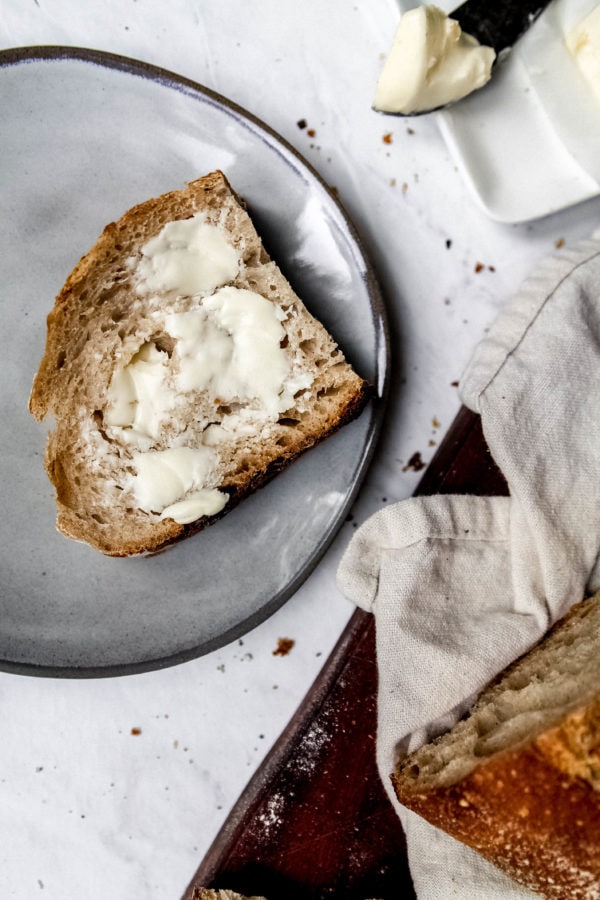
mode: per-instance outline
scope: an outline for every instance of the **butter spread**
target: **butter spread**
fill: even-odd
[[[241,264],[240,252],[227,240],[224,230],[206,221],[202,212],[191,217],[167,223],[156,237],[149,240],[142,248],[142,256],[137,267],[137,289],[140,294],[156,293],[189,296],[202,293],[211,293],[217,288],[235,279],[239,272]]]
[[[228,501],[228,494],[217,487],[222,477],[221,445],[230,440],[257,434],[293,405],[296,392],[309,389],[313,376],[300,370],[285,345],[287,311],[258,293],[231,284],[243,271],[243,255],[228,239],[226,231],[199,214],[169,223],[142,248],[142,256],[133,272],[137,293],[155,300],[141,330],[145,333],[133,355],[113,371],[103,416],[107,437],[125,449],[131,460],[129,487],[140,509],[185,524],[221,511]]]
[[[132,434],[140,437],[145,436],[155,439],[159,438],[164,411],[171,406],[171,395],[166,385],[169,361],[167,353],[159,350],[154,343],[148,342],[143,345],[126,366],[115,370],[108,391],[108,404],[104,419],[106,425],[132,429]]]
[[[426,5],[409,10],[401,17],[390,53],[385,63],[377,85],[374,108],[383,112],[406,114],[429,111],[460,99],[487,83],[496,54],[492,48],[483,46],[472,36],[462,32],[459,23],[436,6]]]
[[[290,359],[281,346],[285,333],[281,322],[282,310],[259,294],[251,291],[230,286],[223,288],[204,300],[199,308],[189,312],[167,316],[165,325],[168,333],[177,340],[174,353],[179,363],[176,385],[180,391],[210,390],[213,396],[225,401],[255,398],[268,415],[275,415],[281,411],[281,394],[285,380],[290,373]]]
[[[250,435],[293,405],[295,392],[310,387],[312,379],[309,373],[294,373],[291,358],[281,345],[285,334],[282,322],[286,314],[278,305],[249,290],[227,286],[206,297],[195,298],[191,308],[179,313],[168,307],[159,321],[162,341],[145,341],[127,364],[115,369],[108,389],[104,423],[110,438],[131,449],[136,472],[131,485],[138,507],[185,524],[201,516],[220,511],[229,498],[209,482],[219,463],[219,445],[235,436]],[[167,430],[176,444],[186,441],[185,432],[178,434],[176,423],[178,405],[192,402],[200,395],[205,399],[205,418],[201,421],[198,402],[195,414],[201,432],[199,449],[175,445],[165,450],[157,449]],[[159,347],[168,343],[171,348],[169,353]]]
[[[565,41],[568,50],[576,62],[581,73],[592,89],[596,97],[600,102],[600,5],[598,5],[567,34]]]
[[[197,520],[202,516],[215,515],[224,508],[228,500],[228,494],[217,489],[209,489],[205,488],[187,495],[184,499],[176,502],[165,508],[161,514],[160,519],[173,518],[178,524],[188,524]]]
[[[136,475],[133,481],[133,489],[136,500],[142,509],[162,513],[161,518],[170,517],[183,524],[193,520],[201,515],[214,514],[224,508],[228,498],[227,494],[218,490],[205,487],[217,460],[216,455],[211,449],[202,446],[198,448],[183,447],[137,453],[133,457],[133,463],[136,470]],[[199,513],[192,518],[182,522],[180,518],[175,518],[178,511],[185,515],[191,512],[191,503],[187,507],[181,502],[190,491],[197,495],[193,503],[196,510],[200,509]]]

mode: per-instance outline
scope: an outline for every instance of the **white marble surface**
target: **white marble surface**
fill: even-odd
[[[441,138],[434,115],[407,121],[379,116],[369,108],[382,56],[389,46],[399,11],[394,0],[304,0],[169,0],[1,0],[0,47],[42,44],[78,45],[114,52],[162,66],[221,92],[261,118],[293,144],[339,192],[378,271],[389,311],[396,363],[389,412],[380,446],[353,513],[357,523],[384,504],[409,496],[420,475],[404,467],[417,450],[427,463],[459,407],[456,383],[478,339],[537,259],[553,251],[556,242],[587,236],[598,224],[600,201],[594,200],[530,224],[510,225],[492,222],[473,202]],[[334,584],[336,566],[354,525],[347,523],[314,574],[279,612],[240,642],[181,666],[142,675],[91,681],[40,679],[0,673],[0,897],[56,900],[179,897],[235,800],[304,695],[353,610]],[[273,656],[279,637],[295,639],[289,656]]]

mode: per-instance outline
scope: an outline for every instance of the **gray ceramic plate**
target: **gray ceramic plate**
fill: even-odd
[[[374,278],[351,225],[329,190],[299,155],[270,129],[220,96],[167,72],[137,62],[92,51],[43,47],[0,52],[0,247],[0,279],[4,337],[0,366],[0,485],[3,514],[0,520],[0,668],[29,674],[73,676],[117,675],[170,665],[215,649],[257,625],[288,599],[316,565],[344,519],[366,469],[380,423],[387,379],[388,349],[385,319]],[[214,168],[221,168],[247,203],[266,245],[311,310],[327,325],[359,372],[375,386],[379,396],[356,421],[310,453],[215,526],[154,558],[112,560],[55,532],[54,496],[41,464],[47,428],[35,422],[27,411],[28,392],[44,346],[46,315],[67,274],[110,221],[141,200],[178,187]]]

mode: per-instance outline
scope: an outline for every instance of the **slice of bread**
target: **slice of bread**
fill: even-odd
[[[266,252],[246,210],[223,174],[217,170],[179,190],[140,204],[106,227],[101,237],[70,274],[48,317],[46,347],[33,386],[28,407],[36,418],[54,417],[55,425],[46,445],[45,466],[56,491],[58,530],[113,557],[153,552],[196,532],[224,514],[304,452],[359,414],[370,395],[365,381],[354,372],[322,324],[312,317]]]
[[[535,647],[506,670],[480,696],[469,715],[448,732],[404,758],[391,777],[399,802],[450,834],[475,849],[523,885],[555,900],[591,900],[600,896],[600,593],[579,603]]]

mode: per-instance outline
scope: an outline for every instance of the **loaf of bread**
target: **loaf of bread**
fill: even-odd
[[[211,889],[203,887],[195,887],[190,900],[266,900],[266,898],[256,896],[248,897],[227,889]]]
[[[470,713],[448,732],[402,759],[391,778],[399,801],[435,825],[479,852],[523,885],[555,900],[589,900],[600,897],[600,593],[579,603],[535,647],[506,670],[480,696]]]
[[[212,889],[201,887],[195,887],[191,900],[265,900],[265,898],[256,896],[248,897],[227,889]]]
[[[266,252],[246,210],[222,173],[216,171],[178,190],[138,205],[108,227],[68,278],[48,317],[45,351],[33,384],[29,405],[35,418],[54,417],[55,425],[48,438],[44,463],[56,491],[58,530],[113,557],[154,552],[197,531],[217,519],[303,453],[359,414],[369,396],[366,383],[353,370],[324,327],[308,311]]]

